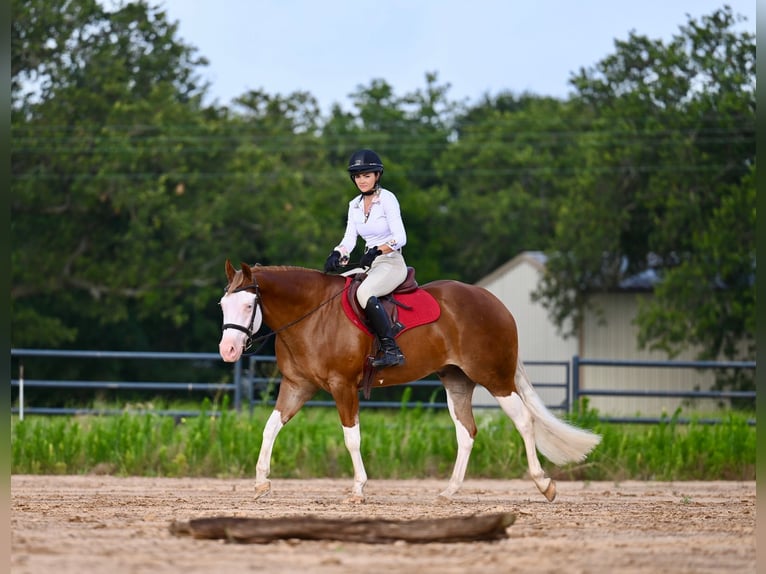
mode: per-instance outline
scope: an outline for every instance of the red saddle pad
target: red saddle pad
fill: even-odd
[[[398,315],[397,319],[403,326],[396,336],[408,330],[437,320],[440,315],[440,307],[435,298],[425,290],[418,288],[413,292],[393,295],[394,299],[406,307],[398,306]],[[369,335],[373,335],[361,318],[357,315],[344,293],[342,301],[344,311],[353,324]],[[352,281],[350,277],[345,280],[347,285]]]

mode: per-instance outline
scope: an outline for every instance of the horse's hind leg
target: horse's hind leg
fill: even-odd
[[[438,373],[445,388],[449,412],[455,426],[457,442],[457,456],[451,477],[447,487],[439,496],[448,499],[457,492],[463,483],[467,467],[477,431],[472,408],[472,397],[475,384],[461,371],[455,368]]]
[[[331,393],[335,401],[343,430],[345,445],[350,455],[354,471],[354,480],[350,496],[344,502],[356,504],[364,502],[365,498],[363,490],[367,482],[367,476],[361,453],[361,436],[359,420],[359,401],[358,392],[355,384],[350,384],[345,381],[341,382],[331,387]]]
[[[525,447],[530,476],[540,491],[548,501],[553,501],[556,495],[555,482],[550,478],[546,477],[537,455],[534,432],[534,421],[531,413],[517,393],[513,392],[510,396],[500,397],[495,397],[502,409],[512,420],[516,428],[522,437]]]

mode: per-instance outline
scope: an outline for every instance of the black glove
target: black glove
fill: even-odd
[[[340,263],[341,259],[341,253],[335,249],[327,258],[324,267],[324,271],[327,273],[332,272],[336,272],[340,269],[341,265]]]
[[[363,254],[360,260],[360,266],[362,267],[369,268],[372,264],[376,257],[382,254],[382,251],[377,247],[372,247]]]

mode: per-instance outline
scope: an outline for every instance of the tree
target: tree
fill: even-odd
[[[267,264],[291,264],[319,268],[336,239],[326,225],[327,218],[334,216],[331,210],[343,205],[339,189],[346,181],[340,166],[329,166],[328,153],[322,143],[320,135],[320,112],[317,100],[308,93],[300,92],[284,96],[272,96],[260,91],[251,91],[236,99],[237,114],[228,119],[228,127],[234,152],[226,168],[229,181],[226,194],[216,199],[209,216],[218,222],[216,240],[231,260]]]
[[[527,94],[517,98],[509,94],[501,94],[467,110],[456,121],[457,139],[437,160],[438,171],[444,190],[436,218],[439,230],[450,229],[451,233],[441,233],[443,267],[446,273],[471,281],[476,281],[521,251],[545,249],[553,232],[556,211],[566,188],[560,183],[567,180],[572,155],[570,149],[574,142],[571,126],[573,119],[568,104],[552,98],[542,98]]]
[[[664,350],[672,357],[687,347],[698,346],[700,358],[755,358],[755,40],[751,34],[735,31],[736,20],[728,6],[699,21],[691,19],[667,45],[632,33],[628,41],[616,41],[616,52],[589,70],[583,70],[571,80],[577,91],[574,102],[587,122],[580,137],[581,165],[570,182],[570,191],[557,216],[556,233],[549,255],[548,272],[537,294],[560,326],[568,316],[576,329],[595,292],[612,289],[626,276],[652,266],[662,279],[651,301],[642,306],[637,319],[640,346]]]
[[[210,186],[193,175],[221,161],[215,140],[201,148],[196,145],[215,131],[215,117],[207,117],[199,105],[204,89],[196,84],[193,68],[205,62],[194,57],[194,50],[176,39],[176,25],[168,23],[163,12],[140,2],[125,3],[111,13],[90,0],[73,0],[60,6],[36,0],[15,1],[11,43],[15,48],[12,123],[12,194],[11,205],[13,345],[56,345],[76,340],[87,341],[90,328],[78,336],[79,328],[120,324],[123,328],[92,339],[100,344],[114,336],[114,347],[145,346],[146,338],[130,339],[130,323],[142,320],[164,326],[160,333],[183,323],[203,299],[189,296],[189,290],[209,283],[198,275],[208,262],[199,246],[206,246],[209,229],[203,218]],[[29,77],[39,79],[32,96],[24,92]]]

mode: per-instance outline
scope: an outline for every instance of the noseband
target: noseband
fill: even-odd
[[[261,298],[258,284],[254,281],[252,284],[239,287],[231,292],[232,294],[253,289],[255,290],[254,295],[255,297],[251,317],[246,327],[235,323],[224,323],[221,330],[232,329],[238,330],[246,334],[247,338],[244,345],[245,350],[249,349],[252,345],[255,333],[252,331],[254,322],[258,309],[261,305]]]

